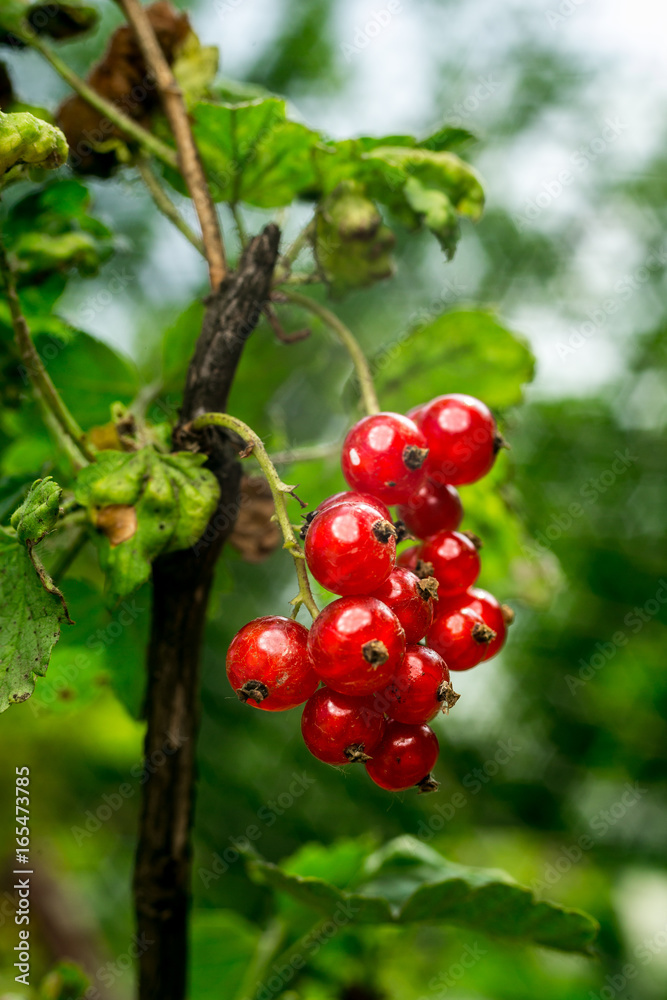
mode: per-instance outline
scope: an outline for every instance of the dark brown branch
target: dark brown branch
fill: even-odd
[[[215,290],[226,275],[226,260],[220,225],[193,134],[181,90],[161,48],[150,20],[140,0],[118,0],[135,34],[148,68],[155,78],[161,101],[177,146],[178,165],[186,183],[200,222],[206,258],[208,262],[211,286]]]
[[[195,547],[158,558],[153,567],[152,633],[148,653],[148,684],[145,707],[147,726],[145,754],[150,776],[144,786],[134,882],[135,904],[139,934],[153,943],[139,958],[139,1000],[182,1000],[186,995],[187,957],[187,926],[190,903],[191,835],[194,808],[196,739],[199,715],[199,660],[207,605],[216,560],[238,514],[240,474],[237,445],[219,428],[209,428],[199,441],[209,454],[209,465],[221,485],[221,499],[205,534]],[[182,431],[182,426],[208,410],[224,410],[242,349],[268,298],[278,250],[279,230],[272,224],[249,244],[236,271],[226,276],[219,290],[209,297],[202,330],[188,373],[182,414],[174,436],[175,449],[193,443]]]

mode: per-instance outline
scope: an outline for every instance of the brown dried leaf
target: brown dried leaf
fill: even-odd
[[[159,107],[159,97],[154,82],[148,73],[138,44],[131,28],[124,24],[113,34],[103,58],[92,69],[87,79],[91,87],[140,124],[148,126],[152,113]],[[57,121],[67,138],[70,148],[70,165],[78,172],[108,176],[118,163],[114,148],[103,151],[94,149],[94,145],[127,139],[117,127],[76,94],[62,104],[57,113]],[[159,0],[145,9],[168,63],[172,64],[191,32],[188,16],[179,12],[166,0]]]
[[[98,510],[95,521],[96,527],[106,535],[112,548],[133,537],[137,530],[138,524],[135,506],[124,505],[111,505]]]
[[[245,476],[241,483],[240,510],[234,529],[229,539],[230,544],[239,551],[246,562],[259,563],[267,559],[281,543],[281,535],[279,527],[275,521],[271,521],[275,509],[269,485],[262,476]]]

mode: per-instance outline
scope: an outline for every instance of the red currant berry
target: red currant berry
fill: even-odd
[[[342,448],[342,470],[347,481],[353,489],[368,492],[389,504],[405,502],[418,487],[422,477],[422,467],[427,455],[426,441],[423,434],[409,418],[397,413],[380,413],[362,418],[348,433]]]
[[[380,516],[377,509],[365,503],[348,504],[344,503],[315,514],[307,529],[305,544],[305,554],[308,567],[318,582],[334,593],[346,596],[371,592],[387,579],[395,564],[396,532],[392,524]]]
[[[397,566],[410,570],[417,575],[419,579],[424,579],[434,576],[433,565],[424,561],[420,556],[422,546],[415,545],[403,550],[397,557]]]
[[[234,636],[227,653],[226,670],[229,681],[240,700],[266,711],[279,711],[295,707],[308,699],[315,691],[320,681],[310,663],[307,647],[309,631],[298,622],[279,616],[265,616],[249,622]]]
[[[375,698],[378,708],[385,711],[390,718],[403,723],[416,725],[430,721],[441,711],[447,711],[455,704],[459,697],[451,688],[449,671],[444,660],[436,651],[425,646],[408,643],[402,664],[392,678],[385,691],[376,694]]]
[[[418,538],[425,539],[441,530],[454,531],[459,527],[463,516],[463,509],[459,495],[455,488],[446,484],[440,485],[429,479],[424,479],[420,487],[409,499],[406,504],[398,506],[398,516],[404,523],[409,532]]]
[[[438,739],[427,724],[413,725],[392,721],[387,724],[384,736],[373,757],[365,766],[370,777],[379,786],[390,791],[404,790],[414,785],[418,785],[422,791],[436,790],[437,784],[430,773],[437,759],[439,750]]]
[[[385,605],[374,597],[343,597],[324,608],[311,627],[308,640],[308,648],[314,670],[329,687],[340,693],[356,696],[368,695],[384,687],[401,662],[405,649],[405,633],[396,615]]]
[[[475,583],[481,568],[478,549],[474,541],[466,534],[450,531],[441,531],[425,541],[420,550],[420,558],[423,562],[432,564],[435,577],[440,585],[439,596],[447,596],[463,592]]]
[[[396,567],[391,573],[388,578],[372,595],[384,603],[395,613],[404,629],[407,643],[415,643],[422,639],[430,627],[434,618],[438,586],[437,581],[432,577],[422,580],[412,571],[401,567]]]
[[[427,635],[427,643],[443,657],[449,669],[455,671],[467,670],[481,662],[486,656],[488,645],[495,637],[495,632],[486,625],[480,615],[476,614],[470,607],[464,607],[457,610],[449,611],[437,616]]]
[[[486,645],[483,659],[488,660],[497,654],[503,646],[507,635],[507,627],[513,621],[514,613],[507,605],[501,606],[495,597],[485,590],[473,587],[463,594],[447,599],[437,607],[437,615],[468,607],[480,617],[486,626],[496,633],[496,637]]]
[[[415,421],[426,437],[429,453],[425,468],[428,475],[441,474],[447,482],[456,485],[473,483],[490,471],[502,441],[498,434],[494,418],[485,404],[471,396],[459,394],[439,396],[421,408],[415,417]]]
[[[304,741],[311,753],[324,763],[339,765],[368,760],[383,736],[385,725],[384,713],[375,704],[372,696],[354,697],[336,692],[323,686],[307,701],[301,718],[301,728]]]
[[[392,521],[391,514],[388,507],[380,500],[368,493],[361,493],[353,491],[344,491],[333,495],[320,503],[316,509],[317,514],[331,507],[338,506],[343,503],[355,504],[361,502],[376,508],[384,520]]]

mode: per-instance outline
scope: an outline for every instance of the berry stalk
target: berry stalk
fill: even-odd
[[[223,427],[233,431],[246,442],[247,447],[242,457],[253,454],[265,475],[273,497],[277,520],[282,532],[284,543],[283,548],[287,549],[293,557],[299,588],[298,594],[292,601],[295,616],[301,605],[305,605],[314,620],[318,616],[319,610],[313,597],[308,578],[304,554],[294,532],[286,506],[286,495],[294,495],[294,487],[283,483],[261,439],[250,427],[234,416],[224,413],[206,413],[196,418],[185,427],[183,431],[198,431],[211,426]]]

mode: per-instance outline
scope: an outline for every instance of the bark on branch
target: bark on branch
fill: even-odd
[[[147,725],[144,756],[151,765],[147,782],[143,785],[139,836],[134,877],[135,908],[139,934],[150,944],[139,958],[139,1000],[184,1000],[186,995],[188,914],[190,906],[191,835],[194,808],[196,739],[199,719],[199,662],[207,604],[216,560],[237,516],[240,473],[236,447],[227,434],[217,428],[209,428],[202,442],[209,455],[208,464],[220,483],[221,499],[204,538],[196,547],[159,558],[153,565],[153,596],[152,629],[147,662],[148,682],[145,706]],[[271,224],[249,244],[236,271],[228,274],[219,289],[209,296],[202,330],[188,373],[183,408],[173,439],[176,450],[184,444],[183,425],[207,410],[224,411],[242,349],[269,298],[273,271],[278,253],[279,229]]]

